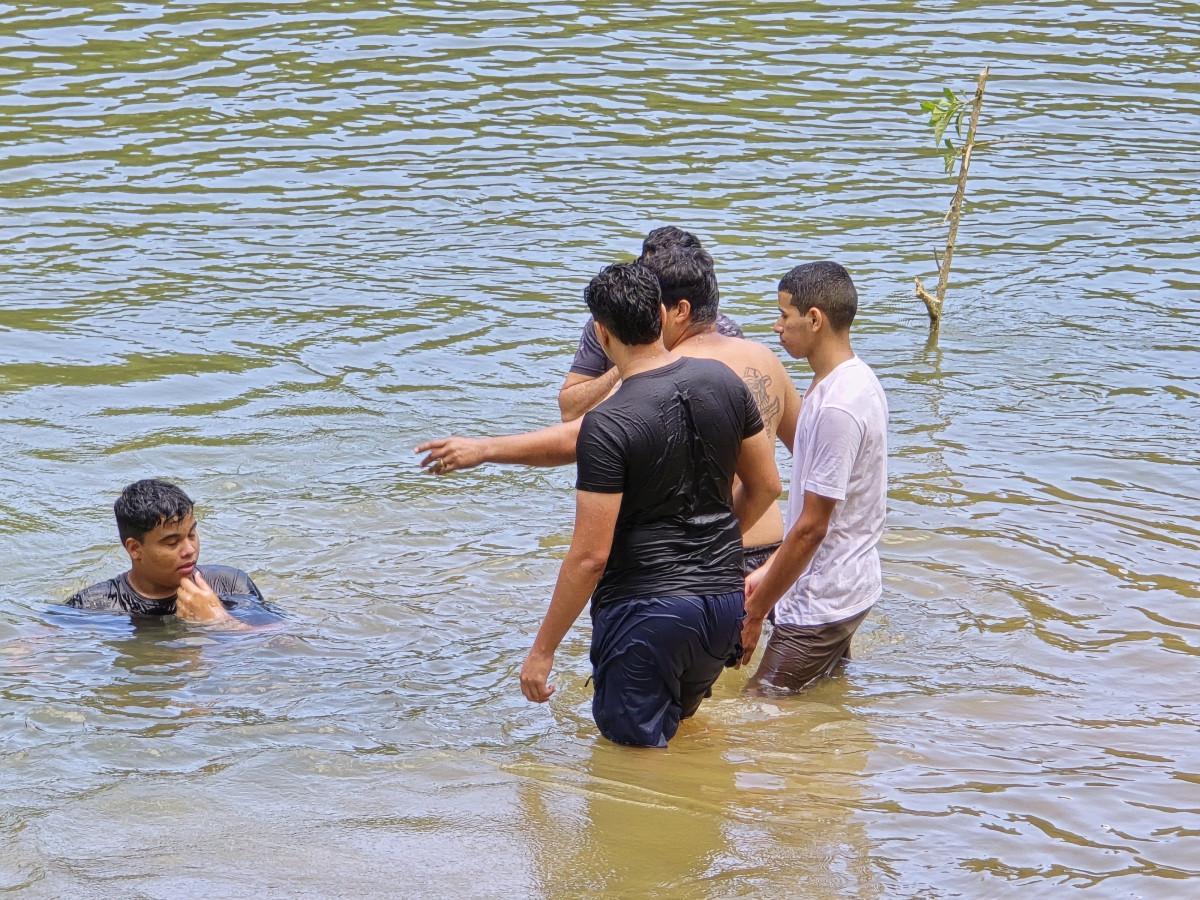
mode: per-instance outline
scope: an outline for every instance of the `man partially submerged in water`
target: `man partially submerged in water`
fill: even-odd
[[[95,584],[71,596],[65,604],[80,609],[163,616],[172,615],[194,624],[240,630],[252,627],[229,613],[240,605],[263,601],[262,594],[246,572],[228,566],[199,566],[199,542],[192,501],[181,488],[158,479],[144,479],[124,487],[114,506],[119,537],[132,562],[130,570],[109,580]]]

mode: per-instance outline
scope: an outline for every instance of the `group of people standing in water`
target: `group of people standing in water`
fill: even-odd
[[[694,714],[724,668],[750,662],[768,618],[773,625],[750,690],[798,690],[831,673],[849,654],[852,636],[882,592],[878,552],[886,506],[886,398],[873,372],[851,350],[850,331],[859,300],[845,268],[829,260],[796,266],[779,281],[776,333],[789,356],[808,360],[814,376],[802,399],[773,350],[743,337],[738,326],[721,314],[713,260],[693,234],[668,226],[650,232],[636,261],[607,265],[583,291],[591,315],[558,398],[563,424],[524,434],[482,438],[449,437],[420,444],[421,465],[438,476],[490,462],[577,467],[575,528],[544,619],[520,672],[521,690],[533,702],[546,702],[556,690],[549,682],[555,651],[590,600],[592,621],[593,715],[602,735],[619,744],[665,748],[683,719]],[[246,627],[231,611],[241,597],[262,598],[247,575],[235,569],[197,566],[198,544],[190,500],[177,487],[149,479],[126,487],[115,507],[121,539],[132,560],[130,572],[74,595],[70,606],[178,616],[199,624]],[[782,488],[773,450],[776,437],[794,454],[786,519],[776,503]]]

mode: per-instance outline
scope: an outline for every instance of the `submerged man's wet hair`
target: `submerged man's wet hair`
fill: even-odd
[[[121,543],[131,537],[141,542],[146,534],[161,525],[173,523],[181,520],[194,510],[193,502],[180,487],[156,479],[144,479],[126,486],[114,504],[114,511]]]
[[[833,331],[843,333],[849,329],[856,315],[858,304],[858,295],[850,276],[845,268],[833,261],[822,261],[795,266],[779,282],[778,291],[790,295],[792,306],[803,314],[814,307],[820,310],[826,317]]]
[[[641,263],[658,277],[663,305],[672,310],[683,298],[690,302],[692,322],[696,324],[709,324],[715,322],[718,312],[719,292],[712,259],[708,253],[697,245],[671,247],[644,258]]]
[[[700,242],[693,234],[675,226],[662,226],[649,232],[643,242],[641,255],[638,260],[645,262],[646,258],[664,250],[679,247],[702,247]]]
[[[638,263],[619,263],[605,267],[592,280],[584,291],[584,299],[594,319],[608,329],[617,340],[628,346],[640,346],[652,343],[661,335],[662,320],[661,293],[657,278],[648,268]]]

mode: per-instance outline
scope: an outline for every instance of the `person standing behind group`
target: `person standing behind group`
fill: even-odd
[[[593,321],[590,317],[584,326],[572,364],[559,392],[558,399],[562,421],[567,422],[577,419],[607,396],[619,382],[619,373],[601,347],[593,327]],[[650,231],[643,241],[639,262],[648,263],[657,255],[676,249],[702,249],[700,241],[691,233],[674,226],[664,226]],[[726,337],[740,338],[744,336],[738,324],[719,311],[715,318],[715,330]],[[664,301],[670,306],[670,299],[664,295]]]
[[[873,371],[852,352],[849,330],[857,311],[858,296],[848,272],[835,262],[825,261],[795,266],[778,285],[779,318],[773,328],[790,357],[807,359],[815,375],[804,397],[796,435],[784,541],[766,564],[746,577],[746,619],[742,628],[743,662],[748,664],[761,635],[764,619],[774,609],[774,626],[758,669],[747,686],[752,690],[771,688],[797,690],[830,673],[848,656],[853,635],[883,591],[877,546],[883,531],[887,497],[886,446],[888,407],[884,392]]]

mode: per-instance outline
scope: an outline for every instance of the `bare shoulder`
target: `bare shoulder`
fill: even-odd
[[[707,357],[722,362],[736,373],[748,387],[755,400],[767,428],[773,436],[784,411],[786,386],[788,379],[786,371],[776,355],[766,346],[753,340],[713,335],[695,345],[694,355]],[[679,352],[686,352],[682,346]]]

